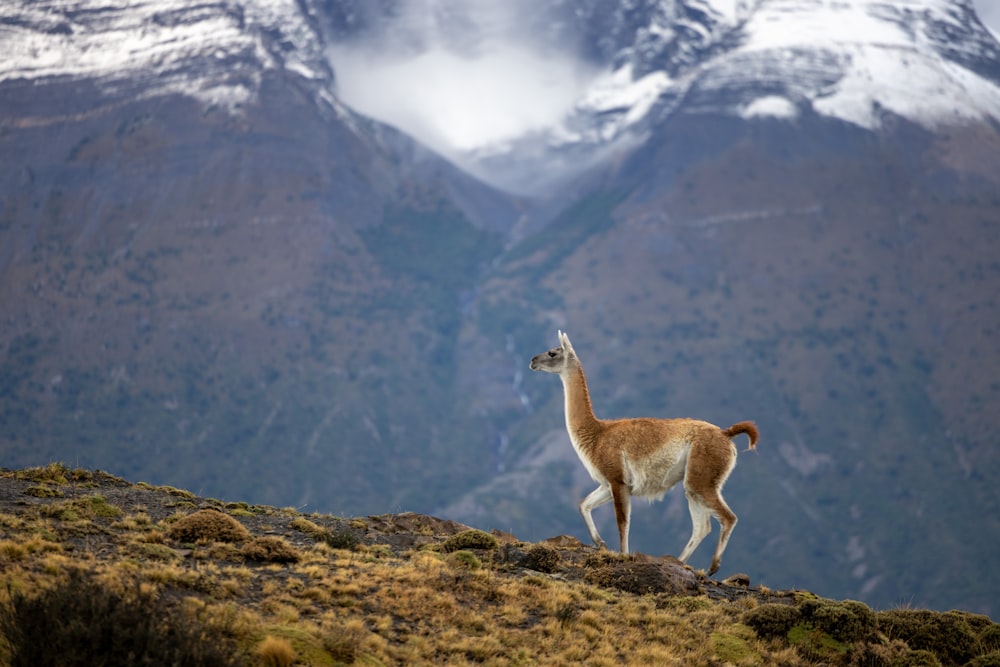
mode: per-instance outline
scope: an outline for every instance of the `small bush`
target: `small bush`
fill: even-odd
[[[982,651],[986,653],[1000,651],[1000,624],[992,623],[983,629],[979,635],[979,643]]]
[[[803,600],[799,606],[803,619],[840,642],[848,643],[873,639],[877,631],[877,625],[875,613],[863,603],[851,600],[837,601],[819,598]]]
[[[470,529],[451,536],[444,543],[443,547],[446,552],[452,552],[465,549],[473,549],[494,550],[498,548],[499,544],[498,540],[494,536],[477,529]]]
[[[24,492],[27,495],[40,498],[49,498],[62,497],[63,493],[58,489],[43,485],[29,486]]]
[[[165,562],[173,562],[182,560],[182,556],[177,552],[170,548],[162,544],[143,542],[135,542],[130,551],[137,556]]]
[[[11,667],[54,665],[71,667],[97,665],[187,665],[192,667],[242,664],[234,645],[218,632],[207,628],[198,617],[186,615],[158,603],[154,594],[138,586],[122,594],[108,588],[81,570],[72,570],[64,581],[33,596],[9,588],[10,601],[0,606],[0,634],[6,641]]]
[[[28,480],[36,482],[48,482],[58,484],[66,484],[68,481],[66,476],[69,472],[68,468],[62,463],[54,462],[44,466],[26,468],[15,473],[16,479]]]
[[[890,663],[890,667],[941,667],[942,663],[934,653],[926,650],[909,650],[898,657]]]
[[[282,538],[273,536],[256,537],[242,548],[242,555],[249,560],[279,563],[289,563],[298,562],[300,558],[300,552]]]
[[[161,491],[162,491],[174,496],[191,500],[196,498],[195,494],[189,491],[167,485],[156,487]]]
[[[294,663],[296,655],[291,643],[287,639],[281,638],[277,638],[269,635],[258,644],[254,652],[258,659],[258,663],[263,667],[289,667]]]
[[[714,655],[720,660],[728,664],[746,664],[750,662],[759,662],[760,658],[752,646],[753,632],[745,626],[736,624],[726,630],[711,632],[710,639]]]
[[[964,615],[958,612],[947,612],[943,613],[926,610],[899,609],[882,611],[876,614],[878,630],[890,638],[903,640],[911,649],[929,651],[937,656],[944,665],[964,665],[977,655],[979,643]]]
[[[102,517],[109,518],[121,516],[122,512],[117,506],[110,504],[104,496],[98,495],[92,495],[82,500],[78,504],[86,515],[92,517]]]
[[[28,550],[24,544],[10,540],[0,541],[0,561],[20,561],[25,559],[28,555]]]
[[[743,622],[752,628],[761,638],[769,639],[774,638],[785,638],[793,626],[801,621],[801,613],[797,607],[793,606],[774,603],[765,603],[745,613],[743,617]]]
[[[360,649],[364,636],[364,625],[359,621],[349,621],[345,625],[331,628],[323,640],[323,647],[337,663],[353,664],[358,659]]]
[[[331,548],[349,550],[353,549],[359,544],[361,540],[356,528],[348,527],[342,527],[344,528],[332,529],[323,532],[323,539]]]
[[[526,563],[527,567],[540,572],[549,573],[554,572],[560,561],[560,555],[555,549],[543,544],[538,544],[533,546],[527,551],[526,558]]]
[[[447,562],[454,567],[471,570],[481,569],[482,565],[480,560],[473,552],[465,550],[460,550],[451,553],[447,558]]]
[[[848,644],[837,640],[826,631],[816,627],[811,623],[801,622],[792,627],[787,636],[788,640],[807,661],[814,662],[820,662],[825,664],[847,654],[852,647]]]
[[[967,664],[967,667],[1000,667],[1000,650],[994,650],[994,651],[984,654],[975,658]]]
[[[248,539],[250,535],[246,528],[235,519],[214,509],[203,509],[188,515],[175,522],[168,530],[168,536],[172,539],[184,542],[195,542],[199,540],[204,540],[218,542],[240,542]]]
[[[322,539],[326,532],[324,529],[315,523],[303,517],[297,517],[290,522],[290,527],[318,539]]]

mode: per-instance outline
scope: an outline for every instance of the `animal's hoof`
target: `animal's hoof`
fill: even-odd
[[[596,546],[600,549],[606,550],[607,548],[606,543],[602,540],[598,539],[600,540],[595,540],[595,546]]]

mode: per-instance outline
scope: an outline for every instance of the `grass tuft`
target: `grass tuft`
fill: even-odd
[[[450,553],[447,559],[448,564],[459,569],[474,570],[482,569],[482,562],[473,552],[466,550],[461,550]]]
[[[64,494],[59,489],[44,485],[36,485],[29,487],[24,491],[25,495],[41,498],[50,498],[63,497]]]
[[[262,667],[290,667],[295,661],[296,654],[291,644],[287,639],[275,637],[269,635],[259,643],[254,652],[259,664]]]
[[[232,517],[213,509],[203,509],[190,514],[173,523],[167,532],[169,538],[182,542],[196,542],[202,540],[212,542],[241,542],[249,538],[250,534],[244,526]]]
[[[242,555],[249,560],[276,563],[297,563],[301,558],[300,552],[283,538],[274,536],[264,536],[253,539],[242,548]]]

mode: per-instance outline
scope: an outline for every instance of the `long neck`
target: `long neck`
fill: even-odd
[[[565,411],[567,428],[571,434],[579,434],[590,432],[598,426],[598,421],[594,414],[585,375],[581,364],[577,361],[560,375],[564,385],[565,403]]]

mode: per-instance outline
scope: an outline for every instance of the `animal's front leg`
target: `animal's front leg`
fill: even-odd
[[[611,489],[619,534],[620,540],[620,552],[626,555],[630,553],[629,548],[629,530],[631,501],[629,488],[623,484],[614,484]]]
[[[596,489],[591,493],[580,503],[579,508],[589,531],[594,544],[600,548],[606,548],[606,544],[600,536],[598,532],[592,517],[592,510],[599,506],[609,502],[612,498],[610,487],[602,485]]]

